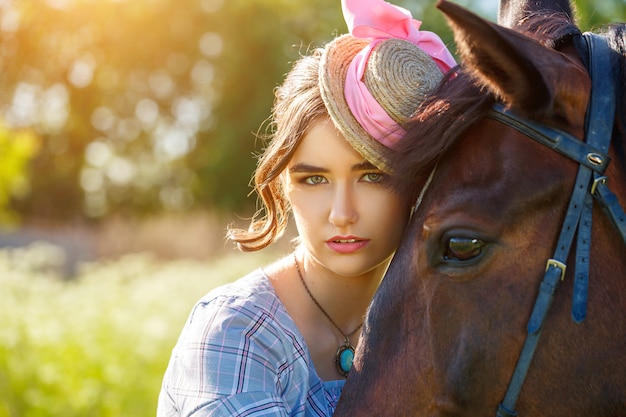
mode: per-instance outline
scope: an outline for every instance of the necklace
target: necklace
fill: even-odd
[[[343,344],[341,344],[337,350],[334,360],[337,370],[342,376],[347,377],[348,374],[351,368],[354,357],[355,349],[350,342],[350,337],[356,333],[362,326],[363,322],[355,329],[346,335],[330,316],[322,307],[313,295],[305,281],[297,260],[296,254],[294,252],[294,261],[297,273],[306,291],[314,303],[334,327],[344,338]]]

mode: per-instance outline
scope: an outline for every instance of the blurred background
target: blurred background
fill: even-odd
[[[238,277],[289,248],[289,241],[260,254],[238,254],[223,238],[227,224],[245,224],[257,207],[249,185],[257,155],[264,146],[255,134],[262,133],[273,102],[273,91],[298,56],[346,31],[337,0],[0,0],[0,417],[71,416],[154,416],[161,378],[175,340],[193,303],[210,288]],[[577,1],[579,24],[585,30],[610,22],[626,20],[625,0]],[[423,22],[422,29],[435,31],[452,46],[452,37],[433,0],[395,1]],[[457,0],[468,7],[495,22],[498,0]]]

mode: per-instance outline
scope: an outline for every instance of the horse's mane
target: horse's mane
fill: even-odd
[[[397,168],[400,189],[407,192],[417,192],[414,186],[423,184],[438,159],[447,152],[461,134],[482,118],[496,100],[496,97],[477,81],[467,69],[460,65],[449,73],[428,99],[424,101],[407,127],[407,134],[397,147],[396,159],[392,162]],[[622,167],[626,169],[626,24],[612,24],[603,28],[602,34],[609,38],[612,49],[618,53],[614,55],[619,72],[618,76],[617,107],[613,143],[616,148]],[[558,15],[544,16],[537,14],[528,17],[520,29],[545,45],[557,49],[565,42],[573,41],[583,61],[587,65],[586,47],[579,30],[574,24]]]

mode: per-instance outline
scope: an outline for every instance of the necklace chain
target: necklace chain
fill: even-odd
[[[312,300],[319,309],[325,316],[329,321],[345,339],[349,344],[349,338],[355,334],[363,325],[362,321],[351,333],[345,334],[341,329],[324,309],[316,299],[308,287],[305,281],[301,270],[297,260],[296,254],[294,252],[294,261],[297,273],[306,291]]]

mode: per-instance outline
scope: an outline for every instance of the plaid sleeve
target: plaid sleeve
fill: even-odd
[[[270,312],[244,300],[225,297],[213,299],[196,305],[184,329],[174,350],[164,380],[157,413],[158,417],[173,416],[290,416],[289,401],[284,400],[289,393],[289,370],[295,357],[293,344],[284,345],[289,338]]]

